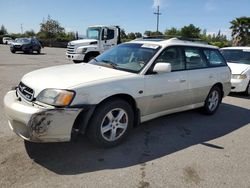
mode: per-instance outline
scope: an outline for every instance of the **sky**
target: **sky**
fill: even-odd
[[[159,31],[163,32],[168,28],[175,27],[180,28],[186,25],[193,24],[202,29],[206,29],[208,34],[218,33],[219,29],[224,34],[230,37],[230,21],[237,17],[246,16],[250,16],[250,0],[164,0],[43,0],[39,1],[31,0],[0,0],[0,25],[4,25],[9,33],[21,33],[21,23],[24,31],[33,29],[37,33],[40,28],[40,23],[50,15],[51,18],[58,21],[65,28],[67,32],[72,31],[78,31],[78,33],[84,35],[88,26],[93,25],[117,25],[125,29],[126,33],[131,32],[139,32],[143,33],[147,30],[156,31],[156,15],[154,15],[157,5],[160,5],[160,11],[161,13],[159,25]]]

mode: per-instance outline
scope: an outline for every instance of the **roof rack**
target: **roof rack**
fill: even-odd
[[[194,42],[199,43],[205,44],[209,44],[209,42],[207,42],[201,39],[197,38],[191,38],[180,36],[163,35],[162,35],[158,35],[154,36],[145,36],[141,38],[144,40],[148,40],[146,39],[153,40],[159,40],[159,41],[163,40],[172,39],[176,39],[184,41]]]

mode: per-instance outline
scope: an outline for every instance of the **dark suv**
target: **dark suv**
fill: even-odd
[[[14,53],[17,51],[23,51],[25,53],[33,53],[35,51],[39,54],[40,54],[42,46],[41,45],[39,41],[35,38],[19,38],[15,39],[15,40],[12,44],[11,43],[10,50],[13,54]]]

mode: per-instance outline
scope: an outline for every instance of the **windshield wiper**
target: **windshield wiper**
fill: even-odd
[[[117,69],[117,66],[119,66],[115,63],[109,60],[101,60],[101,62],[103,62],[107,64],[112,66],[112,68]]]

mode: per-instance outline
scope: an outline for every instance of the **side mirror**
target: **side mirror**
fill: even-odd
[[[108,28],[104,28],[103,33],[104,31],[103,39],[106,40],[107,40],[107,34],[108,36],[107,32],[108,34],[107,29]]]
[[[155,72],[159,74],[162,73],[166,73],[171,72],[171,64],[170,63],[158,62],[160,63],[156,63],[153,69],[153,72]]]

